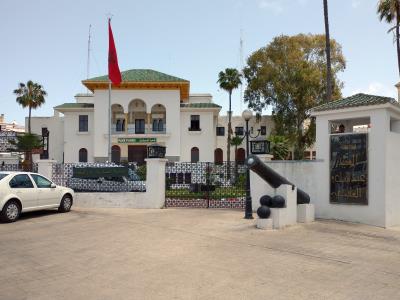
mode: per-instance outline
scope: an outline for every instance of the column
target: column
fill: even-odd
[[[145,133],[150,132],[151,132],[151,113],[147,113],[147,125],[146,127],[148,131]]]
[[[125,133],[128,133],[128,120],[129,118],[128,117],[129,113],[124,113],[125,117]]]
[[[160,208],[164,207],[165,201],[165,165],[168,160],[163,158],[145,158],[147,171],[146,178],[146,192],[148,195],[147,206],[150,208]]]

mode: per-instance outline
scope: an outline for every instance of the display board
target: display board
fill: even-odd
[[[73,176],[71,176],[75,178],[90,179],[94,179],[102,177],[127,177],[129,172],[127,167],[73,167]]]
[[[357,133],[355,134],[333,134],[330,138],[330,202],[337,204],[355,204],[368,205],[368,133]]]

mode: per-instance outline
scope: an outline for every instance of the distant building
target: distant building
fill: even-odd
[[[11,149],[12,149],[12,145],[10,144],[10,140],[15,140],[18,133],[26,132],[24,126],[19,125],[16,121],[10,123],[6,122],[4,114],[0,114],[0,167],[4,164],[17,164],[19,161],[19,156],[17,153],[13,153]]]
[[[19,124],[14,120],[13,122],[9,123],[5,121],[5,117],[4,114],[1,114],[0,117],[0,131],[17,132],[25,132],[25,127],[21,125],[17,125]]]

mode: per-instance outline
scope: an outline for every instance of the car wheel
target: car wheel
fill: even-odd
[[[64,195],[60,203],[59,209],[58,207],[59,212],[69,212],[72,206],[72,197],[69,195]]]
[[[2,211],[1,212],[0,217],[1,221],[6,222],[14,222],[19,218],[21,211],[21,210],[20,206],[18,202],[14,200],[10,200],[12,201],[8,201],[4,206]]]

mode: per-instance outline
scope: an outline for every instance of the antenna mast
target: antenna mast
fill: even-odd
[[[241,28],[240,33],[240,57],[239,59],[240,75],[241,73],[243,77],[243,70],[244,66],[243,59],[243,41],[242,34],[243,36],[243,31]],[[240,112],[242,112],[242,105],[244,101],[243,96],[243,82],[240,86]]]
[[[91,23],[89,26],[88,41],[87,58],[87,79],[89,79],[90,73],[90,52],[91,36]]]

